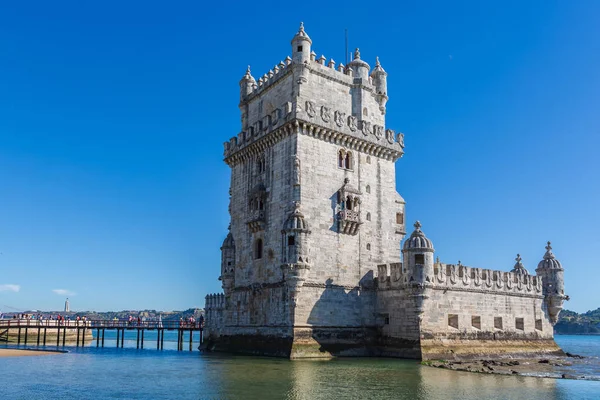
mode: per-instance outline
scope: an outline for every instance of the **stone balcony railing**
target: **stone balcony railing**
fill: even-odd
[[[340,229],[340,233],[354,235],[356,235],[361,224],[360,217],[360,212],[352,210],[343,210],[338,213],[338,217]]]
[[[266,219],[266,214],[264,210],[255,210],[249,212],[246,222],[253,233],[264,230]]]

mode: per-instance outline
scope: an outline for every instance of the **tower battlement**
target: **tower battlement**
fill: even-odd
[[[365,149],[373,154],[380,154],[392,160],[402,157],[404,146],[404,135],[385,127],[385,117],[387,97],[387,76],[378,59],[373,69],[360,58],[360,50],[356,49],[353,60],[345,67],[342,63],[336,68],[334,59],[327,60],[324,55],[316,59],[316,53],[310,51],[311,42],[302,25],[292,42],[293,57],[286,58],[257,80],[252,75],[249,67],[240,82],[240,105],[242,129],[237,136],[224,143],[224,155],[226,162],[231,163],[262,146],[255,144],[264,140],[268,146],[293,130],[302,129],[302,133],[314,135],[325,140],[334,140],[360,150]],[[292,126],[287,125],[291,120],[297,122]]]

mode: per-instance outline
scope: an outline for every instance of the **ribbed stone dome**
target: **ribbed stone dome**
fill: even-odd
[[[546,252],[544,256],[542,261],[538,264],[538,269],[542,268],[551,269],[563,269],[563,268],[559,260],[557,260],[552,252],[551,241],[547,241]]]
[[[300,25],[299,30],[293,38],[292,41],[292,43],[297,40],[301,40],[308,41],[311,45],[312,43],[312,41],[306,32],[305,33],[303,22],[301,22]]]
[[[295,209],[289,216],[284,225],[284,231],[299,231],[308,232],[308,225],[305,220],[304,215],[300,212],[298,204]]]
[[[522,275],[529,275],[528,271],[525,268],[521,261],[522,261],[520,254],[517,254],[517,256],[515,260],[517,261],[513,268],[510,272]]]
[[[233,248],[235,247],[235,243],[232,235],[230,231],[222,244],[222,248]]]
[[[404,250],[415,249],[420,249],[434,251],[434,248],[432,243],[425,235],[421,230],[421,225],[418,220],[414,225],[415,229],[409,238],[405,242],[403,248]]]

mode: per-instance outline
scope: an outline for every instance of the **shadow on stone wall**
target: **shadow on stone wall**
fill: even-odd
[[[318,344],[313,351],[333,355],[362,356],[372,355],[376,341],[376,331],[373,318],[365,318],[366,313],[372,312],[375,305],[373,271],[369,271],[360,281],[360,286],[349,289],[334,283],[333,279],[327,279],[325,283],[325,289],[315,304],[309,315],[307,322],[312,325],[312,329],[296,335],[295,341]]]

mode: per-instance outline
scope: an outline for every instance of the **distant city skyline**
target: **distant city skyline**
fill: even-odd
[[[0,18],[0,272],[0,311],[63,309],[68,296],[72,311],[141,309],[178,310],[204,306],[204,295],[219,292],[220,246],[227,233],[229,169],[222,160],[223,142],[240,132],[238,83],[249,64],[256,78],[268,72],[276,61],[289,56],[291,35],[302,20],[315,44],[316,53],[344,62],[344,32],[347,28],[350,51],[359,46],[362,58],[374,67],[376,55],[388,74],[387,120],[389,127],[405,133],[406,155],[397,162],[397,188],[407,202],[407,226],[419,219],[442,261],[483,268],[511,270],[518,252],[529,272],[534,273],[548,239],[565,269],[566,308],[579,312],[600,307],[600,295],[595,286],[600,277],[593,254],[600,246],[598,203],[600,159],[594,152],[600,145],[600,28],[596,22],[600,3],[505,2],[496,5],[477,2],[379,5],[376,17],[358,18],[356,4],[306,3],[302,11],[287,5],[229,9],[216,4],[139,2],[66,5],[37,2],[4,5]]]

